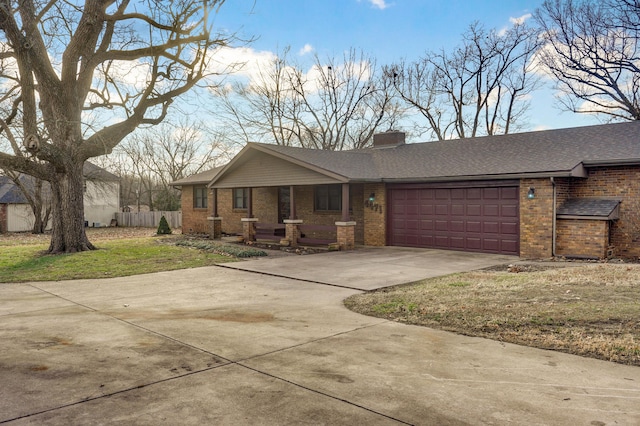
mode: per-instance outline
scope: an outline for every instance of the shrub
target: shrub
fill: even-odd
[[[161,218],[157,231],[157,235],[167,235],[172,233],[172,232],[166,219],[164,215]]]

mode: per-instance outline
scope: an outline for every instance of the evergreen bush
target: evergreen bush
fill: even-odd
[[[164,215],[161,218],[157,231],[157,235],[167,235],[172,233],[172,232],[166,219]]]

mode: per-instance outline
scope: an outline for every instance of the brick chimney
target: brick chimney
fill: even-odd
[[[405,133],[398,131],[389,131],[382,133],[374,134],[373,139],[373,148],[393,148],[405,144]]]

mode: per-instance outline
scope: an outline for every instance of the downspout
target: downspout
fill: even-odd
[[[552,257],[555,257],[556,253],[556,221],[557,199],[557,195],[556,184],[553,176],[549,178],[551,182],[553,191],[553,201],[552,212],[553,216],[552,221]]]

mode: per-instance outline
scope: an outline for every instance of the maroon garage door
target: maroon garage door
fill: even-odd
[[[497,184],[467,184],[463,186],[396,186],[389,189],[389,244],[396,246],[422,247],[519,255],[519,189],[517,183],[511,182],[508,187]]]

